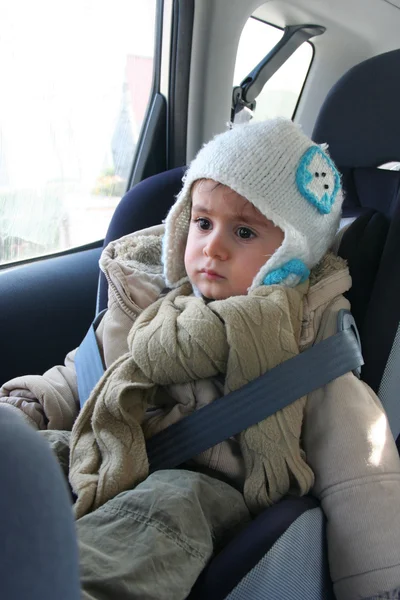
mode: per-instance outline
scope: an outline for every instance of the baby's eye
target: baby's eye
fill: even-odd
[[[208,219],[199,217],[201,218],[194,219],[200,229],[204,231],[211,229],[211,223]]]
[[[239,238],[248,240],[249,239],[253,239],[251,238],[255,237],[255,233],[250,229],[246,227],[239,227],[236,232]]]

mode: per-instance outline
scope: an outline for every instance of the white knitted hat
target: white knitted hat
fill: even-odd
[[[188,279],[184,265],[184,256],[191,214],[191,187],[197,179],[212,179],[231,188],[250,202],[285,233],[284,242],[266,262],[255,277],[250,289],[265,284],[282,283],[293,287],[308,277],[310,269],[316,265],[331,245],[338,227],[343,199],[338,171],[325,151],[309,139],[299,128],[289,120],[280,118],[267,121],[234,125],[232,129],[218,135],[201,149],[190,165],[183,179],[184,185],[167,217],[163,248],[164,274],[168,287],[176,287]]]

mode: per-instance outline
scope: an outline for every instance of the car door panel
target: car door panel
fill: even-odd
[[[101,243],[97,247],[47,259],[0,271],[0,333],[2,341],[2,347],[0,367],[0,384],[16,376],[29,373],[40,374],[53,365],[62,363],[66,353],[80,343],[95,313],[96,296],[99,273],[98,262],[101,250]]]

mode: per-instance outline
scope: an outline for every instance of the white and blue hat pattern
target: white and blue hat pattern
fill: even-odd
[[[283,230],[285,235],[283,243],[266,262],[254,279],[250,289],[263,285],[282,284],[293,287],[308,278],[311,268],[316,265],[331,245],[339,224],[343,198],[338,171],[326,151],[311,141],[300,128],[288,120],[279,118],[261,122],[252,122],[235,126],[230,130],[218,135],[201,149],[185,174],[183,187],[166,220],[163,253],[164,271],[167,285],[175,287],[187,280],[184,264],[184,254],[190,219],[191,201],[190,191],[194,181],[205,178],[214,180],[231,188],[251,202],[258,210]]]
[[[340,180],[339,175],[331,159],[317,146],[313,146],[303,155],[296,173],[296,183],[301,194],[316,207],[319,212],[323,214],[329,214],[340,187]]]

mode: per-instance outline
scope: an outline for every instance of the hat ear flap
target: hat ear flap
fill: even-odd
[[[279,284],[293,287],[300,283],[302,283],[310,276],[310,271],[303,261],[299,259],[290,260],[280,267],[268,273],[263,281],[263,285],[268,285]]]
[[[184,264],[184,259],[191,214],[191,207],[190,194],[183,189],[180,195],[167,216],[165,233],[163,241],[163,254],[162,258],[164,266],[164,272],[167,286],[173,288],[179,286],[187,280],[187,275]]]

